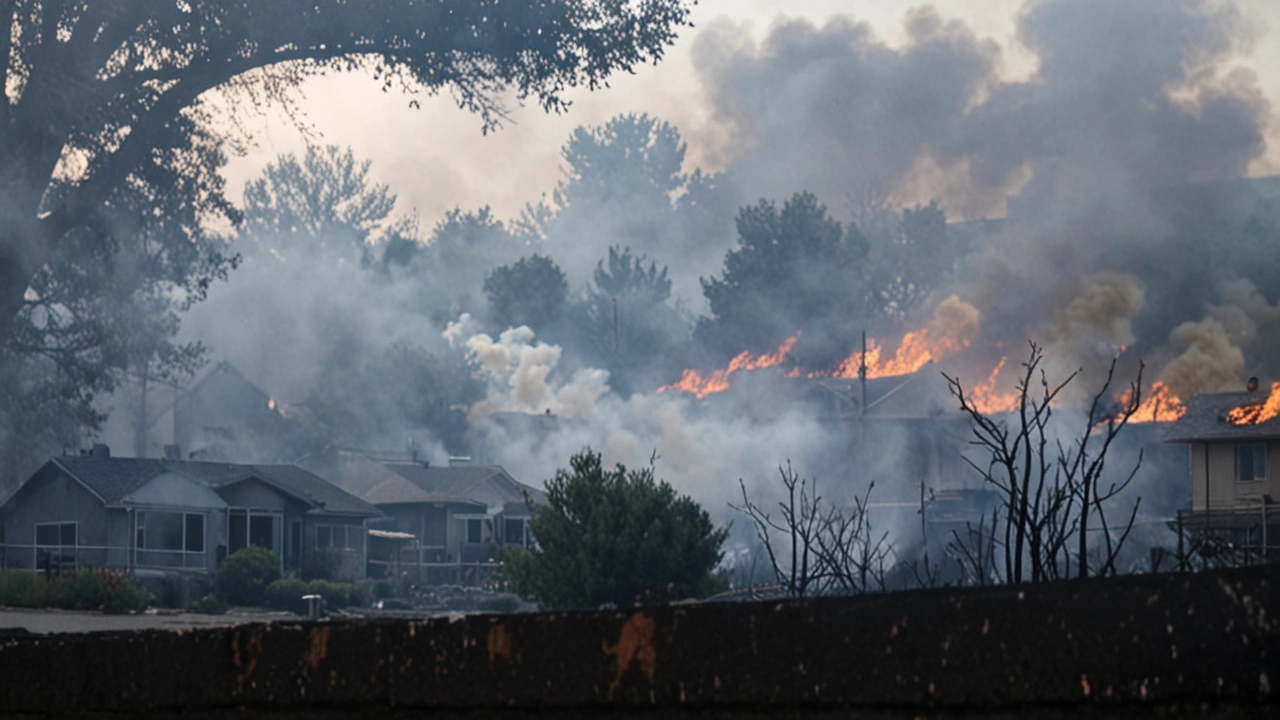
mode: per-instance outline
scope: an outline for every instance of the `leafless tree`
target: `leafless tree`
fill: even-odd
[[[1078,577],[1115,574],[1117,558],[1132,528],[1141,499],[1135,502],[1124,524],[1114,527],[1107,519],[1107,506],[1129,486],[1141,465],[1142,454],[1121,482],[1103,483],[1107,455],[1120,431],[1140,406],[1142,367],[1117,406],[1112,399],[1117,358],[1112,360],[1104,383],[1091,400],[1082,428],[1065,441],[1053,421],[1055,406],[1066,386],[1080,374],[1078,370],[1059,383],[1051,383],[1042,367],[1043,351],[1033,341],[1018,384],[1016,409],[1000,414],[981,411],[956,378],[944,374],[951,391],[971,420],[973,437],[970,444],[982,450],[985,461],[964,460],[1001,494],[1000,513],[993,513],[989,529],[981,522],[976,532],[971,526],[965,538],[956,533],[951,546],[961,565],[978,583],[990,576],[1012,583],[1044,581],[1072,575],[1073,560]],[[1003,571],[994,577],[987,558],[994,559],[996,545],[1003,551]],[[1095,529],[1103,544],[1092,563],[1089,544]]]
[[[851,594],[884,589],[885,566],[892,552],[887,533],[875,535],[867,509],[871,486],[862,496],[854,498],[852,507],[843,508],[833,502],[823,503],[815,482],[800,477],[788,463],[778,469],[786,497],[778,502],[777,517],[752,501],[741,479],[742,505],[729,505],[750,517],[761,546],[768,558],[778,582],[793,597],[818,595]]]

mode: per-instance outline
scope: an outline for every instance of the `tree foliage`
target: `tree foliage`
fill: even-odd
[[[250,260],[273,253],[278,257],[295,253],[311,255],[341,254],[353,248],[363,256],[370,252],[369,245],[387,242],[388,238],[412,235],[412,228],[404,221],[394,222],[391,217],[397,198],[386,184],[373,184],[368,177],[370,160],[356,160],[352,149],[330,145],[322,147],[309,147],[303,158],[287,153],[266,166],[261,175],[247,184],[244,193],[244,222],[239,230],[244,252],[251,250]]]
[[[411,283],[425,313],[440,326],[454,320],[465,312],[479,317],[484,311],[483,285],[486,275],[496,267],[514,263],[530,250],[528,239],[513,231],[493,216],[488,206],[473,211],[451,210],[437,223],[424,243],[402,234],[393,234],[382,246],[381,269],[391,280]]]
[[[34,373],[86,381],[68,410],[83,413],[86,399],[107,388],[128,359],[112,346],[112,323],[130,323],[118,310],[119,301],[155,285],[185,301],[197,299],[231,264],[203,234],[210,220],[239,220],[219,174],[227,144],[246,140],[234,120],[272,103],[296,113],[297,87],[308,77],[339,71],[363,71],[387,88],[431,95],[448,89],[461,108],[476,113],[487,130],[504,118],[503,98],[535,102],[550,112],[567,108],[566,90],[601,86],[611,74],[659,59],[687,19],[691,4],[685,0],[651,0],[640,4],[593,0],[550,0],[536,4],[466,0],[396,0],[374,4],[327,0],[260,2],[193,0],[124,3],[69,0],[11,0],[0,5],[0,88],[0,284],[0,367],[12,377]],[[38,360],[13,359],[13,354],[40,355]],[[214,126],[223,111],[233,119]]]
[[[560,470],[547,484],[548,506],[535,508],[530,526],[538,545],[529,552],[518,552],[508,557],[508,573],[517,591],[549,608],[593,608],[607,602],[622,607],[653,598],[704,594],[714,584],[712,573],[722,557],[721,548],[728,530],[715,528],[707,512],[689,497],[678,495],[668,483],[655,481],[652,467],[632,471],[620,464],[611,470],[603,467],[600,454],[587,449],[571,457],[569,470]]]
[[[568,284],[563,271],[549,256],[534,254],[507,265],[496,267],[486,277],[482,287],[489,302],[490,319],[500,329],[527,326],[541,333],[555,328],[560,321],[568,300]]]
[[[761,352],[771,350],[798,330],[804,333],[818,363],[847,355],[860,318],[868,315],[863,273],[868,244],[855,227],[847,232],[810,193],[798,193],[780,207],[768,199],[742,209],[737,216],[738,247],[726,254],[722,276],[702,279],[703,292],[709,304],[711,315],[699,321],[694,336],[724,356],[732,356],[742,351]]]
[[[574,283],[590,281],[593,269],[592,261],[605,255],[611,246],[627,247],[662,264],[680,263],[673,270],[673,281],[688,294],[697,290],[695,268],[715,261],[732,240],[731,216],[738,202],[736,192],[723,174],[686,173],[683,168],[686,146],[675,126],[648,114],[626,114],[613,117],[603,125],[576,128],[561,151],[564,171],[550,201],[528,207],[518,225],[524,233],[538,240],[563,263]]]
[[[609,247],[607,258],[599,261],[583,300],[580,330],[584,347],[589,350],[591,363],[609,370],[611,388],[625,395],[634,390],[652,389],[682,368],[689,331],[688,324],[678,311],[669,304],[672,284],[666,266],[661,267],[644,256],[632,256],[631,248]]]
[[[395,343],[380,354],[367,356],[348,366],[330,366],[321,376],[306,403],[310,433],[315,436],[317,444],[334,442],[355,447],[375,447],[392,443],[390,450],[401,450],[405,432],[421,432],[441,442],[449,451],[462,452],[465,429],[465,414],[462,409],[482,398],[483,388],[471,374],[462,359],[436,355],[407,343]]]

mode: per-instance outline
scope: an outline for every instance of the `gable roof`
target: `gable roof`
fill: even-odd
[[[1199,394],[1190,400],[1182,417],[1173,423],[1164,437],[1165,442],[1231,441],[1280,439],[1280,417],[1254,425],[1234,425],[1225,418],[1228,412],[1239,407],[1261,403],[1267,399],[1265,394],[1242,392]]]
[[[517,481],[500,466],[474,465],[458,465],[443,467],[434,467],[408,463],[387,463],[386,467],[399,478],[383,482],[364,497],[368,501],[381,504],[431,502],[448,503],[464,503],[486,506],[491,512],[526,513],[525,494],[536,504],[546,504],[546,497],[542,491]]]
[[[251,479],[257,479],[310,506],[309,513],[340,514],[374,517],[383,514],[376,508],[304,469],[288,465],[257,465],[130,458],[79,456],[55,457],[50,461],[101,498],[105,505],[120,505],[125,497],[162,473],[174,473],[206,487],[215,489]]]

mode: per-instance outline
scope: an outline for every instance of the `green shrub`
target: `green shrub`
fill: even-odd
[[[486,600],[479,606],[482,611],[498,613],[513,613],[520,609],[520,602],[518,598],[512,595],[504,595]]]
[[[200,574],[194,574],[175,572],[171,572],[152,582],[155,601],[159,606],[169,608],[186,608],[199,599],[208,594],[212,588],[212,582],[208,577]]]
[[[0,606],[17,607],[43,607],[48,606],[49,584],[43,575],[27,571],[17,570],[5,570],[0,572]]]
[[[102,610],[106,612],[124,612],[143,609],[151,600],[151,595],[136,579],[121,571],[82,568],[72,575],[47,579],[42,574],[20,571],[0,571],[0,605],[19,607],[49,607],[77,610]]]
[[[301,577],[305,580],[333,580],[341,565],[341,553],[333,548],[323,547],[315,547],[307,550],[304,555],[301,570]]]
[[[307,614],[307,603],[301,598],[305,595],[310,594],[307,582],[297,578],[285,578],[276,581],[267,586],[264,592],[264,601],[266,606],[274,609],[290,611],[302,615]]]
[[[300,615],[308,615],[308,602],[302,599],[304,595],[320,595],[323,600],[323,607],[329,610],[335,610],[365,604],[364,593],[353,584],[317,580],[306,582],[296,578],[285,578],[272,583],[265,589],[265,605],[271,608],[290,611]]]
[[[263,594],[266,587],[280,578],[280,566],[278,557],[268,549],[255,546],[249,546],[236,551],[226,558],[216,571],[215,579],[218,596],[231,605],[261,606],[263,600]]]
[[[395,589],[393,584],[389,580],[381,579],[374,583],[372,592],[374,600],[379,600],[389,598],[394,596]]]
[[[102,587],[101,610],[106,613],[122,613],[141,610],[154,600],[150,592],[139,582],[133,577],[120,571],[102,570],[97,572],[102,581]]]
[[[106,595],[104,579],[97,572],[81,568],[73,576],[57,578],[53,584],[51,604],[58,608],[81,610],[96,609],[102,606]]]
[[[225,613],[227,609],[226,603],[212,593],[191,604],[190,609],[191,612],[203,614],[216,615],[220,615]]]
[[[309,594],[318,594],[323,598],[325,607],[332,610],[350,607],[350,596],[354,586],[347,583],[337,583],[321,580],[309,582],[308,587]]]

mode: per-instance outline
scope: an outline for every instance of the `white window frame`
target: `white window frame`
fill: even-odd
[[[144,508],[136,508],[133,513],[133,532],[132,541],[134,553],[134,565],[140,567],[200,569],[208,566],[207,552],[209,547],[210,513],[174,508]],[[156,548],[148,547],[145,523],[147,513],[177,515],[182,516],[181,549]],[[188,549],[188,524],[192,516],[201,517],[201,550]],[[142,552],[160,555],[178,556],[181,562],[177,565],[162,565],[138,561]],[[141,555],[143,559],[150,559],[147,555]]]
[[[351,552],[358,553],[363,551],[362,538],[366,531],[363,525],[337,524],[324,523],[315,525],[314,538],[313,543],[315,547],[326,547],[343,552]],[[329,532],[329,544],[323,546],[319,541],[319,531],[323,528]],[[335,537],[340,531],[343,537],[342,546],[337,545],[334,541]],[[353,538],[356,543],[352,545]]]
[[[60,556],[69,548],[74,558],[77,552],[79,536],[78,527],[78,521],[72,520],[68,521],[34,522],[33,547],[33,567],[39,567],[39,554],[42,549],[57,549]],[[59,528],[58,532],[59,542],[55,545],[43,544],[39,542],[39,528],[54,526]],[[73,525],[75,537],[72,545],[62,544],[62,533],[61,528],[66,525]]]
[[[1237,443],[1234,450],[1235,480],[1239,483],[1262,482],[1267,480],[1269,471],[1267,464],[1268,447],[1266,442],[1247,442],[1245,443]],[[1246,448],[1250,450],[1249,457],[1253,466],[1250,472],[1250,477],[1243,477],[1242,454]],[[1257,458],[1261,456],[1261,476],[1257,475],[1258,465]]]
[[[484,522],[488,521],[492,523],[494,517],[487,514],[477,513],[470,513],[468,514],[458,514],[454,515],[454,519],[463,521],[463,526],[461,543],[468,545],[483,545],[493,543],[495,540],[496,529],[491,523],[490,527],[489,538],[485,540],[485,527]],[[471,521],[479,521],[481,530],[481,541],[473,543],[469,539],[469,525]]]

